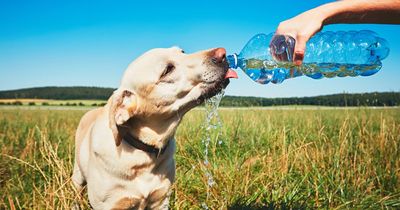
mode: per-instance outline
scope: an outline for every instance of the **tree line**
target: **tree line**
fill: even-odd
[[[273,98],[248,97],[238,96],[227,96],[222,99],[220,106],[248,107],[249,106],[269,106],[292,105],[306,105],[329,106],[400,106],[400,92],[374,92],[372,93],[361,93],[353,94],[347,93],[327,95],[320,96],[306,97]]]
[[[14,90],[0,91],[0,99],[20,99],[24,98],[35,99],[45,99],[68,100],[107,100],[111,95],[115,89],[111,88],[91,87],[39,87],[37,88],[30,88]]]
[[[271,98],[236,96],[225,96],[222,100],[220,105],[223,106],[239,107],[260,106],[300,105],[340,106],[400,106],[400,92],[374,92],[372,93],[359,93],[355,94],[351,93],[345,93],[319,96],[307,97],[272,98]],[[41,87],[37,88],[32,88],[4,91],[0,91],[0,99],[20,99],[24,98],[35,99],[75,100],[107,100],[111,95],[115,89],[111,88],[89,87]]]

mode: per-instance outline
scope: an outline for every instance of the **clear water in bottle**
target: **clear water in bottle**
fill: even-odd
[[[374,74],[379,71],[382,66],[381,61],[389,55],[389,49],[387,41],[380,37],[376,33],[366,30],[361,31],[350,31],[346,32],[342,31],[334,32],[329,31],[317,33],[307,42],[306,51],[302,66],[295,66],[293,62],[293,54],[295,41],[292,37],[284,35],[267,34],[259,34],[253,37],[246,45],[239,54],[235,54],[227,56],[228,61],[231,68],[235,68],[239,67],[253,80],[261,84],[274,83],[280,83],[287,79],[305,75],[314,79],[352,76],[369,76]]]

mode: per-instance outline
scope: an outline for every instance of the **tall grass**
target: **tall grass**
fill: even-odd
[[[351,110],[263,110],[249,109],[241,110],[229,109],[220,111],[223,123],[221,135],[214,134],[209,150],[209,166],[204,166],[203,161],[202,128],[204,117],[204,110],[194,110],[187,114],[177,132],[177,175],[170,202],[172,209],[200,209],[201,203],[206,202],[211,209],[306,209],[310,208],[351,209],[361,209],[400,208],[400,109],[361,109]],[[69,209],[76,199],[83,209],[88,208],[87,200],[79,198],[70,181],[73,159],[73,138],[76,127],[84,111],[0,110],[0,209]],[[206,167],[211,172],[216,183],[212,188],[207,187],[207,178],[204,172]],[[207,198],[207,189],[211,195]]]
[[[48,111],[38,110],[34,111],[20,110],[2,110],[0,116],[0,147],[1,145],[0,170],[0,209],[69,209],[75,200],[79,202],[79,197],[72,184],[70,178],[73,167],[74,149],[74,134],[76,127],[83,112],[79,111]],[[81,199],[82,207],[87,208],[87,202]]]

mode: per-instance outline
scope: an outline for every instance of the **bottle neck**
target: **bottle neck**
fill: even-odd
[[[230,68],[236,69],[238,66],[238,57],[236,53],[235,53],[231,55],[228,55],[227,57],[227,61],[229,65],[229,69]]]

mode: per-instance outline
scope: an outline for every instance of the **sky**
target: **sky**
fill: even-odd
[[[65,1],[44,0],[40,1],[2,0],[0,4],[0,90],[47,86],[81,86],[118,87],[122,74],[130,62],[143,53],[152,48],[178,46],[184,49],[187,54],[208,48],[224,47],[229,54],[238,53],[250,38],[257,33],[269,33],[274,31],[280,22],[329,1],[290,1],[286,0],[274,1],[263,0],[255,1],[241,1],[227,0],[209,1],[205,0],[199,1],[86,1],[69,0]],[[388,58],[384,60],[382,70],[371,77],[339,78],[315,80],[305,77],[289,79],[278,85],[272,84],[262,85],[254,82],[239,70],[239,80],[232,80],[226,91],[226,95],[273,97],[311,96],[345,92],[354,93],[381,91],[400,91],[400,26],[395,25],[340,24],[325,26],[323,31],[354,30],[366,29],[375,31],[389,42],[391,51]]]

